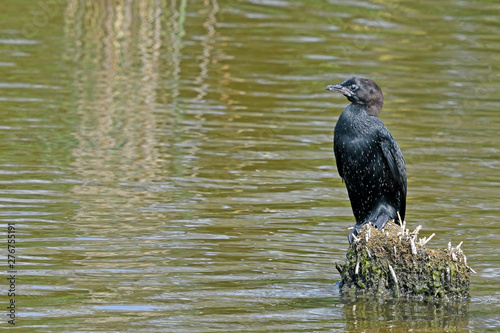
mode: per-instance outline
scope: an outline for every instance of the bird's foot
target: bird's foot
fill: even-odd
[[[376,220],[377,221],[372,222],[372,225],[379,230],[382,230],[385,226],[388,221],[388,216],[384,215],[380,215]]]
[[[348,238],[349,244],[351,244],[353,243],[355,239],[359,239],[357,237],[359,229],[357,225],[349,232]]]
[[[350,232],[348,236],[349,245],[350,244],[352,244],[355,240],[356,242],[358,241],[358,237],[357,236],[360,230],[365,224],[369,223],[371,222],[366,222],[362,224],[356,224]]]

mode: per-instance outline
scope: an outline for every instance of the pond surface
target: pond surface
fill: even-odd
[[[500,330],[500,116],[499,111],[500,5],[493,1],[450,1],[240,0],[54,1],[3,0],[0,15],[0,215],[3,238],[2,253],[7,254],[7,224],[16,224],[16,326],[7,323],[8,286],[2,284],[2,327],[24,332],[253,332],[479,332]],[[332,148],[333,126],[348,100],[325,90],[326,85],[340,82],[353,74],[372,78],[383,88],[386,100],[380,116],[397,140],[406,158],[409,189],[406,220],[411,229],[422,224],[421,236],[437,233],[429,246],[437,248],[464,241],[462,247],[477,274],[471,277],[471,300],[461,302],[345,299],[338,293],[339,276],[333,263],[345,260],[348,228],[354,221],[346,191],[336,171]]]

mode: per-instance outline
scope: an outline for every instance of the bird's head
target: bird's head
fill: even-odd
[[[382,91],[378,85],[372,80],[364,78],[358,78],[353,76],[339,84],[327,86],[325,90],[341,92],[347,99],[353,103],[366,105],[366,111],[369,115],[378,116],[382,108],[384,99]]]

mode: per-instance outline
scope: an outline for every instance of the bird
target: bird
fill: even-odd
[[[406,167],[403,155],[397,143],[387,128],[378,116],[382,109],[384,98],[381,88],[372,80],[353,76],[339,84],[326,86],[326,90],[342,93],[351,103],[343,111],[335,125],[333,149],[338,172],[346,186],[356,224],[347,237],[351,245],[361,227],[367,223],[371,223],[379,230],[383,229],[388,220],[404,221],[406,211],[407,179]]]

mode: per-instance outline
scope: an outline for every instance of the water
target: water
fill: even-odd
[[[6,0],[0,13],[0,210],[4,240],[2,253],[7,253],[7,223],[16,225],[16,326],[11,326],[3,315],[1,328],[33,332],[166,332],[295,332],[498,331],[500,326],[499,208],[498,78],[498,4],[469,1],[414,2],[360,1],[158,1],[80,2],[75,0],[40,2]],[[336,283],[339,279],[334,263],[345,260],[347,226],[354,223],[345,188],[336,172],[331,143],[335,121],[348,101],[323,89],[329,84],[340,82],[352,74],[374,78],[387,97],[381,117],[400,145],[407,163],[409,189],[407,219],[409,226],[423,225],[421,236],[437,233],[430,247],[442,247],[462,241],[469,263],[479,274],[473,275],[469,302],[415,302],[392,300],[350,300],[340,297]],[[7,286],[2,285],[2,309],[8,305]]]

